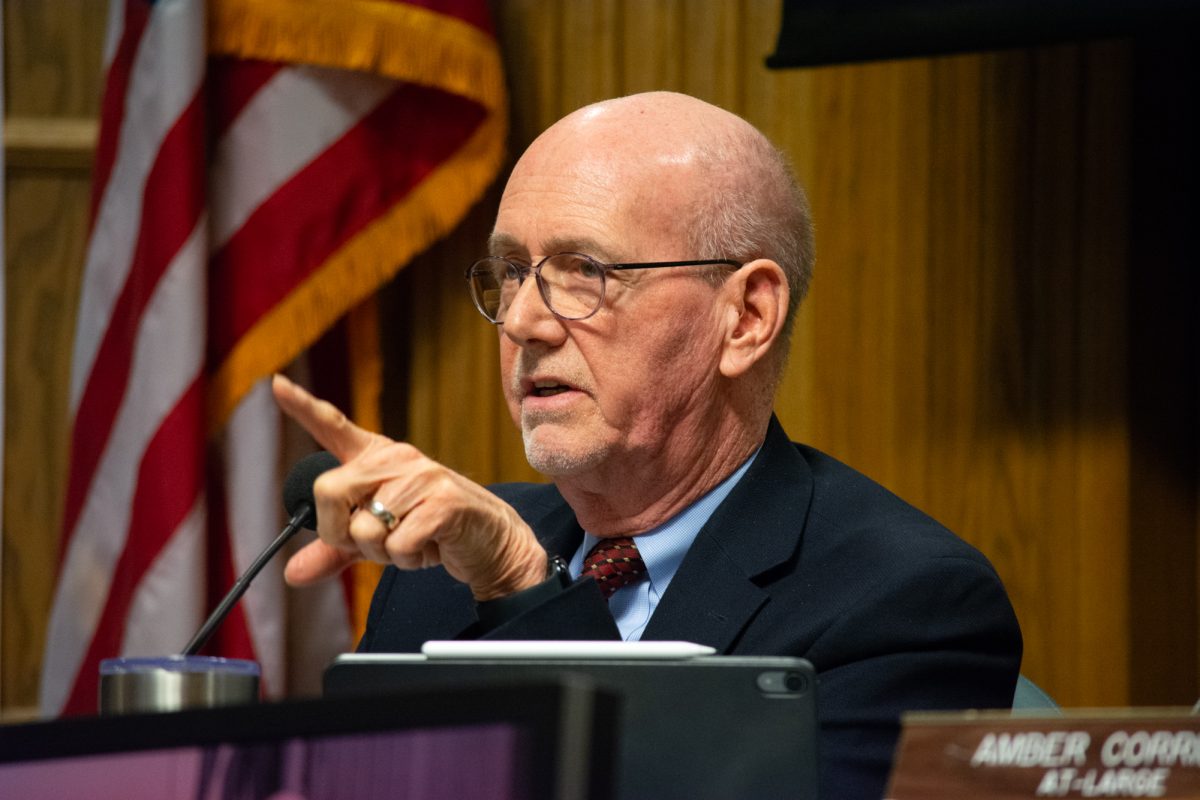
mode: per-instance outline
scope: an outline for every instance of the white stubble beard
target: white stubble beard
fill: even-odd
[[[527,461],[537,471],[550,477],[564,477],[576,475],[598,466],[608,454],[608,447],[600,441],[586,441],[580,446],[556,445],[544,439],[555,434],[545,429],[551,426],[567,428],[581,421],[560,418],[550,419],[537,419],[538,415],[522,411],[521,418],[522,437]],[[572,436],[568,430],[565,436]]]

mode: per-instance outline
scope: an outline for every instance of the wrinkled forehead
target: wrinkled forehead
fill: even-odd
[[[693,154],[684,143],[666,148],[632,135],[614,135],[608,131],[582,130],[540,139],[519,160],[511,175],[502,198],[494,236],[507,240],[524,239],[524,246],[541,255],[575,249],[608,260],[658,258],[650,250],[678,250],[673,241],[683,235],[694,184]]]

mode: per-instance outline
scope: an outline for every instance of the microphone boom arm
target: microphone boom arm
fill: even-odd
[[[302,528],[312,522],[314,516],[312,504],[303,502],[276,539],[263,551],[236,582],[228,593],[184,648],[181,654],[186,656],[195,655],[206,643],[216,629],[249,587],[252,581],[278,551]]]

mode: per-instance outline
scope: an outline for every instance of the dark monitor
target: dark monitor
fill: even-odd
[[[429,658],[403,654],[349,654],[340,656],[324,674],[325,696],[356,696],[414,686],[436,688],[490,685],[523,676],[534,680],[577,675],[621,697],[616,746],[614,795],[620,800],[725,800],[747,798],[758,800],[813,800],[818,796],[816,676],[811,663],[799,658],[759,656],[708,656],[667,659],[516,657]]]
[[[29,800],[75,798],[137,800],[307,800],[410,798],[414,800],[457,800],[468,797],[501,800],[549,800],[611,796],[607,771],[593,768],[611,760],[614,700],[597,694],[586,681],[570,679],[514,682],[499,686],[396,692],[369,698],[342,698],[155,714],[79,718],[0,727],[0,797]]]

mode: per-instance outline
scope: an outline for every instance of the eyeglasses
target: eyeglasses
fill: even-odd
[[[723,265],[738,268],[742,263],[728,260],[699,260],[606,264],[586,255],[577,253],[561,253],[546,257],[535,266],[524,265],[502,257],[488,257],[475,262],[466,273],[472,299],[476,307],[484,317],[494,324],[502,324],[520,286],[532,272],[540,293],[550,311],[561,319],[575,321],[589,318],[599,310],[605,297],[606,274],[610,271],[695,266]]]

